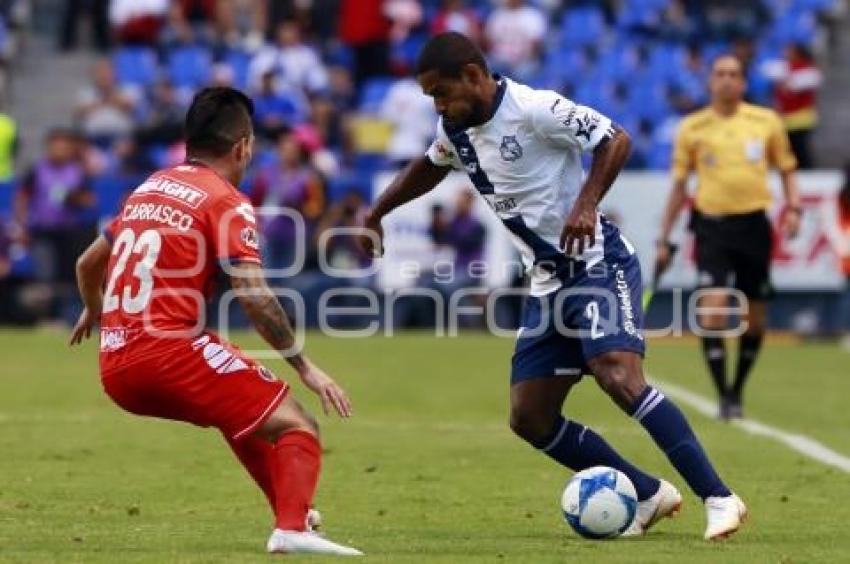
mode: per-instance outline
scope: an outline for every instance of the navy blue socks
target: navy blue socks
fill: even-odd
[[[717,474],[683,414],[664,394],[648,385],[635,402],[631,411],[631,416],[640,422],[694,492],[702,499],[713,496],[727,496],[731,493]]]
[[[660,486],[658,479],[646,474],[620,456],[604,439],[585,426],[559,416],[549,437],[535,446],[557,462],[577,472],[598,465],[613,467],[627,475],[634,485],[640,502],[656,494]]]

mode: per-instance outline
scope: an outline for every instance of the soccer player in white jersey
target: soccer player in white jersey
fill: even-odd
[[[570,388],[588,373],[621,409],[638,420],[707,509],[706,539],[726,538],[738,529],[747,514],[743,502],[721,481],[683,414],[665,395],[646,383],[642,369],[644,349],[640,268],[632,246],[596,208],[619,173],[631,149],[628,134],[602,114],[547,90],[536,90],[490,73],[480,50],[461,33],[444,33],[431,38],[419,55],[415,75],[425,94],[432,97],[440,117],[436,138],[426,154],[410,163],[381,195],[365,219],[366,232],[360,240],[367,251],[378,257],[383,251],[381,218],[397,207],[432,190],[453,168],[465,170],[476,188],[512,234],[532,279],[512,362],[511,387],[511,426],[517,435],[564,466],[576,471],[598,465],[613,467],[627,474],[637,489],[639,504],[630,534],[644,534],[657,520],[677,513],[683,499],[670,483],[646,474],[619,455],[604,439],[582,424],[562,417],[562,408]],[[582,170],[581,153],[592,151],[592,164],[588,176]]]

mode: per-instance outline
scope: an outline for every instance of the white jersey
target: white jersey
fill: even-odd
[[[492,117],[482,125],[459,130],[439,120],[436,137],[427,152],[428,157],[436,166],[449,166],[466,171],[476,188],[512,234],[526,267],[531,273],[531,295],[543,295],[558,289],[563,284],[555,271],[566,263],[573,267],[588,268],[601,261],[604,255],[604,234],[598,215],[595,244],[579,256],[568,257],[559,249],[561,233],[567,217],[583,185],[585,176],[580,153],[595,149],[603,140],[612,137],[614,130],[611,120],[590,108],[578,105],[551,90],[537,90],[498,76],[499,84]]]

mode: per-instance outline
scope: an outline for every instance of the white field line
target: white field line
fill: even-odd
[[[775,440],[809,458],[844,471],[850,474],[850,458],[805,435],[785,431],[775,427],[750,419],[731,420],[732,425],[750,434],[767,437]],[[704,415],[713,418],[717,415],[717,403],[687,389],[652,377],[652,384],[674,399],[685,404]]]

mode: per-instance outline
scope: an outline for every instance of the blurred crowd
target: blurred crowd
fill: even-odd
[[[194,91],[205,85],[231,85],[245,90],[255,99],[258,142],[255,161],[242,187],[262,213],[267,266],[283,269],[295,260],[293,239],[298,236],[291,219],[263,212],[283,205],[305,218],[307,244],[303,280],[286,282],[296,287],[320,288],[315,243],[329,227],[355,225],[372,195],[373,179],[378,171],[395,169],[425,152],[437,122],[431,102],[409,75],[419,49],[431,34],[454,29],[478,40],[495,70],[536,87],[552,88],[610,115],[630,131],[636,141],[629,168],[665,168],[669,163],[671,138],[680,117],[707,102],[705,86],[709,62],[718,53],[733,49],[747,65],[750,101],[773,106],[783,115],[802,166],[816,165],[808,144],[817,122],[816,95],[822,79],[813,54],[829,46],[831,21],[841,2],[819,0],[67,0],[58,45],[64,51],[81,48],[79,29],[90,28],[93,46],[100,54],[87,87],[78,93],[70,126],[50,132],[38,162],[14,167],[15,123],[0,123],[0,276],[5,296],[9,285],[20,284],[17,300],[3,300],[0,316],[21,322],[36,317],[70,318],[73,313],[73,257],[104,221],[118,210],[123,197],[154,169],[183,161],[182,117]],[[449,247],[460,262],[481,253],[483,234],[466,213],[463,197],[453,210],[436,210],[431,235],[436,249]],[[368,261],[342,236],[334,240],[331,260],[353,266]],[[0,2],[0,22],[13,20],[4,7],[15,2]]]

